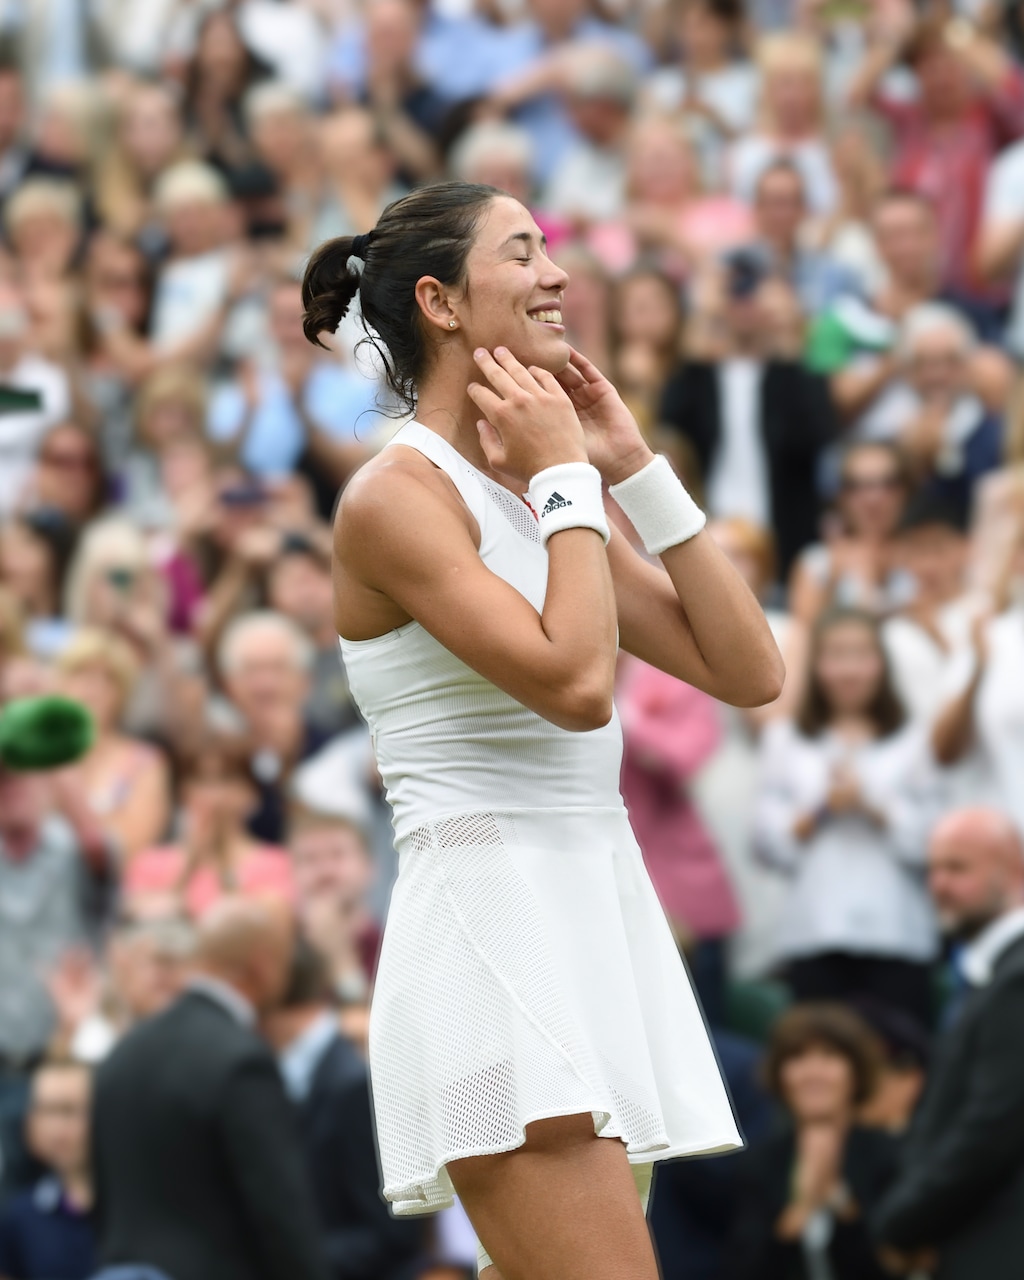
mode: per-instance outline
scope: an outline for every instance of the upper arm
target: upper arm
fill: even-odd
[[[484,564],[473,536],[470,518],[435,478],[398,463],[357,478],[340,503],[334,547],[339,571],[335,584],[339,629],[344,635],[346,589],[354,580],[365,594],[393,603],[410,619],[414,619],[450,652],[501,690],[545,718],[570,730],[596,727],[574,712],[574,691],[601,681],[595,656],[569,644],[553,644],[540,613],[523,595]],[[582,539],[594,541],[598,535],[588,529],[570,529],[557,536],[578,541],[582,569],[588,550]],[[608,655],[608,700],[614,671],[614,632]]]

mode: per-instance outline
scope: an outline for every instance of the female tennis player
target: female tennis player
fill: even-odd
[[[371,233],[327,241],[312,255],[303,284],[306,335],[333,332],[356,295],[392,387],[416,414],[348,484],[336,514],[335,619],[353,693],[369,724],[394,817],[399,861],[370,1017],[370,1070],[385,1195],[398,1215],[436,1211],[458,1193],[477,1232],[482,1280],[656,1280],[658,1270],[644,1214],[654,1161],[741,1144],[702,1018],[618,793],[621,739],[612,699],[617,646],[721,699],[746,707],[775,699],[783,679],[781,660],[756,600],[704,531],[704,516],[662,457],[654,457],[610,382],[565,340],[559,308],[568,283],[526,208],[494,188],[449,182],[420,189],[387,207]],[[644,560],[605,521],[602,481],[663,567]]]

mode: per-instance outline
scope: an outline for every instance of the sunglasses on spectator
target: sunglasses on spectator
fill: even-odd
[[[903,478],[897,472],[882,476],[843,477],[841,484],[842,491],[849,493],[879,489],[893,491],[904,487]]]
[[[96,456],[86,451],[60,450],[44,450],[40,455],[40,461],[46,465],[63,470],[95,470],[97,465]]]

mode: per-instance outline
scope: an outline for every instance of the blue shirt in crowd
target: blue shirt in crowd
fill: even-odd
[[[57,1178],[45,1177],[30,1190],[11,1197],[0,1213],[0,1275],[7,1280],[84,1280],[93,1275],[96,1266],[95,1231],[92,1215],[77,1210],[69,1204]]]

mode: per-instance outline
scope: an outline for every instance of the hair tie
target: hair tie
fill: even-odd
[[[366,253],[372,233],[363,233],[353,237],[349,255],[365,261]]]

